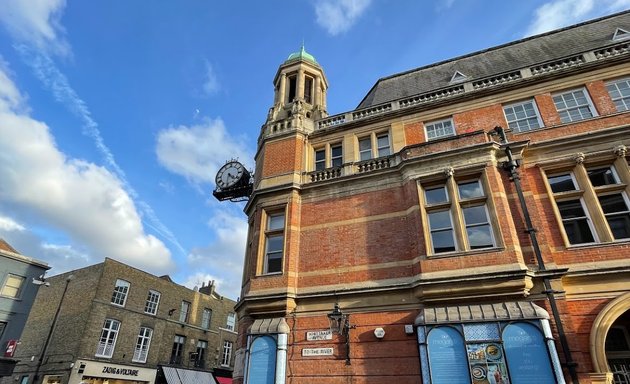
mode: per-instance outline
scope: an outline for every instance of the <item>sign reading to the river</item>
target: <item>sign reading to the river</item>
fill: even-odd
[[[307,341],[315,341],[328,340],[332,340],[332,332],[329,330],[323,330],[319,331],[310,331],[306,333],[306,337]]]
[[[306,349],[302,349],[302,356],[306,357],[319,356],[329,356],[333,355],[333,348],[304,348]]]

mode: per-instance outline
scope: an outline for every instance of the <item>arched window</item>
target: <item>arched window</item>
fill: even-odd
[[[427,340],[428,354],[430,365],[431,380],[432,384],[470,384],[471,382],[465,350],[463,337],[459,331],[452,327],[446,326],[433,328],[429,331]]]
[[[248,377],[248,384],[274,384],[276,363],[276,342],[274,338],[270,336],[257,336],[251,343],[250,351]]]
[[[506,356],[512,384],[527,384],[531,383],[542,384],[555,384],[556,380],[550,362],[549,353],[542,333],[540,329],[530,323],[524,322],[510,323],[503,329],[503,339]]]

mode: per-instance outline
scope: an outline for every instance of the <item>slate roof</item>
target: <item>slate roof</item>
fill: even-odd
[[[612,45],[619,42],[612,39],[618,27],[630,32],[630,10],[616,14],[502,45],[404,72],[380,79],[362,100],[357,109],[365,108],[402,98],[427,92],[448,86],[457,70],[471,80],[508,72],[533,65]]]

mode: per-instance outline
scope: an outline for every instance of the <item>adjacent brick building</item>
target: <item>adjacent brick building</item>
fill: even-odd
[[[610,383],[614,378],[622,384],[630,365],[630,172],[628,161],[630,138],[630,12],[625,12],[379,79],[355,110],[328,116],[326,103],[327,81],[321,65],[302,48],[281,64],[274,79],[275,98],[258,140],[254,189],[245,210],[250,222],[241,301],[236,306],[239,317],[239,336],[235,377],[236,383],[484,383]],[[337,317],[337,335],[328,331],[330,317]]]
[[[2,285],[0,289],[0,376],[10,376],[17,361],[13,358],[30,311],[41,283],[40,277],[50,268],[47,263],[22,255],[4,240],[0,238],[0,281]]]
[[[201,377],[207,383],[214,383],[211,372],[218,370],[230,374],[233,366],[233,345],[236,340],[236,317],[234,311],[235,302],[216,293],[213,284],[192,290],[172,282],[168,276],[157,277],[106,257],[102,263],[51,277],[46,280],[50,285],[40,290],[30,314],[15,357],[20,360],[9,383],[79,384],[172,383],[171,376],[190,377],[184,384],[193,383]]]

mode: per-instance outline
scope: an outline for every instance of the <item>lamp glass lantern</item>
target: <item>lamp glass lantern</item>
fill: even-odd
[[[343,314],[338,304],[339,303],[335,303],[333,311],[327,314],[328,320],[329,318],[330,328],[331,332],[342,335],[346,332],[346,325],[347,315]]]

